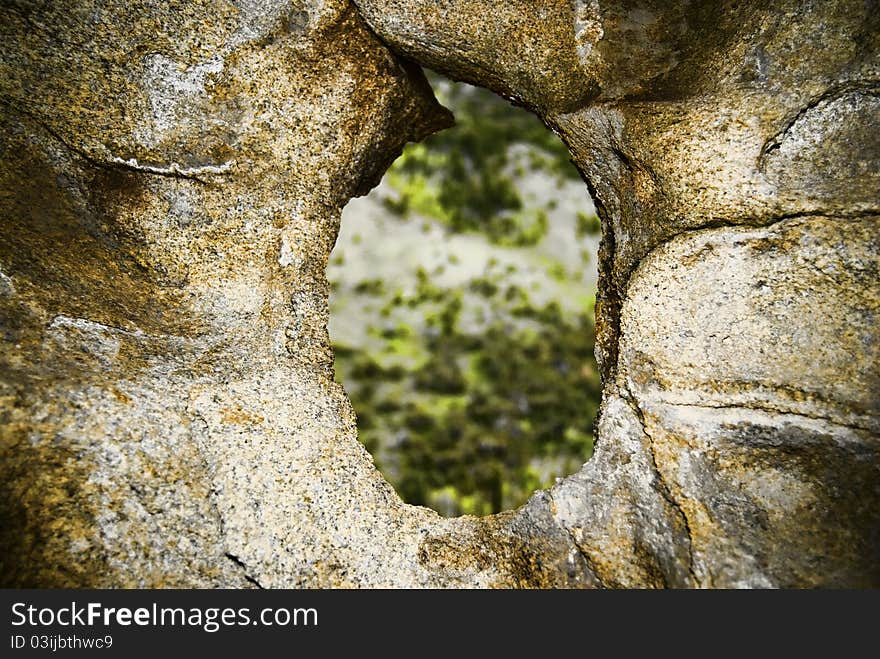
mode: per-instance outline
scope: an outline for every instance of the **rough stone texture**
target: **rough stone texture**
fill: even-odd
[[[344,0],[4,3],[2,7],[0,217],[0,406],[2,583],[15,586],[854,586],[880,586],[880,362],[878,358],[880,175],[880,13],[872,2],[774,3],[613,1],[358,0],[360,15]],[[403,144],[449,124],[417,70],[376,38],[406,57],[489,87],[533,109],[565,140],[594,195],[604,229],[598,324],[605,391],[596,456],[581,470],[517,510],[489,518],[446,519],[401,502],[358,442],[351,407],[332,378],[324,270],[345,201],[370,189]]]
[[[598,580],[607,586],[807,586],[880,584],[880,395],[880,362],[877,345],[880,193],[880,13],[874,3],[600,2],[550,2],[558,22],[539,23],[561,54],[551,69],[520,3],[506,3],[502,30],[489,29],[495,15],[482,2],[463,0],[443,3],[357,0],[376,33],[410,57],[435,64],[450,75],[486,84],[534,109],[566,142],[593,193],[605,230],[597,324],[605,386],[597,455],[581,471],[551,490],[555,520],[569,530]],[[578,88],[582,94],[554,94],[546,75]],[[458,43],[480,43],[478,56]],[[468,25],[482,34],[469,40]]]

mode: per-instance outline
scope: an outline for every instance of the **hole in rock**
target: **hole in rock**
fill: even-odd
[[[336,378],[345,386],[357,414],[359,435],[379,467],[407,503],[428,506],[447,516],[466,514],[484,515],[516,507],[557,478],[575,472],[592,454],[593,426],[600,398],[600,383],[594,356],[594,307],[599,226],[589,195],[561,142],[535,116],[482,89],[427,74],[441,102],[455,112],[456,126],[407,147],[373,192],[348,204],[327,273],[332,287],[330,333],[336,357]]]

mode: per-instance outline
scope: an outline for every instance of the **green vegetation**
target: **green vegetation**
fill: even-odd
[[[557,192],[566,181],[581,181],[562,143],[534,117],[486,91],[432,79],[442,102],[455,111],[457,126],[407,148],[385,177],[392,190],[376,197],[389,212],[383,235],[372,235],[359,224],[353,241],[335,254],[328,273],[333,291],[331,317],[347,307],[347,344],[335,340],[336,373],[351,397],[358,419],[359,436],[375,458],[378,466],[407,502],[431,507],[446,515],[492,513],[522,505],[534,490],[550,486],[554,479],[576,471],[592,454],[594,421],[600,397],[600,383],[594,356],[593,297],[584,277],[584,264],[592,262],[598,223],[591,211],[565,211],[570,234],[549,239],[550,222],[563,212]],[[394,265],[389,275],[387,249],[413,218],[418,221],[415,241],[440,250],[427,265]],[[466,254],[437,243],[437,226],[449,236],[468,235]],[[537,196],[524,194],[523,178],[537,171],[550,185]],[[372,267],[356,266],[369,248]],[[566,261],[558,253],[560,244],[572,246]],[[474,268],[474,259],[483,258],[483,268]],[[469,272],[463,284],[456,273]]]
[[[528,165],[533,169],[540,169],[561,180],[579,180],[579,175],[571,163],[567,150],[557,137],[534,117],[485,90],[464,85],[451,85],[429,73],[441,102],[454,111],[456,122],[454,129],[435,134],[419,144],[409,145],[387,173],[388,181],[400,193],[396,199],[385,198],[388,209],[402,217],[418,214],[439,220],[454,232],[482,232],[492,243],[509,246],[531,246],[540,241],[547,231],[547,211],[556,207],[553,198],[546,201],[546,208],[527,208],[512,176],[524,170],[510,147],[514,144],[526,145]]]
[[[407,502],[441,508],[450,513],[487,514],[520,505],[534,489],[551,485],[553,477],[576,471],[592,452],[592,426],[597,410],[601,386],[593,354],[593,318],[589,312],[573,319],[565,318],[557,305],[536,308],[523,301],[523,292],[509,289],[503,297],[515,302],[508,314],[500,314],[479,333],[461,330],[462,292],[436,290],[398,301],[399,306],[431,306],[424,332],[417,335],[404,331],[407,340],[421,343],[431,357],[408,368],[382,365],[382,358],[361,351],[337,347],[337,357],[357,414],[360,436]],[[396,444],[388,450],[383,443],[392,436]]]
[[[578,237],[591,236],[597,235],[602,231],[598,217],[594,214],[587,214],[579,211],[576,216],[577,220],[576,232]]]

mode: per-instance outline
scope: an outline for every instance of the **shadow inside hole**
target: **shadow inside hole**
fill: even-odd
[[[359,435],[384,474],[407,503],[430,506],[445,516],[494,513],[523,504],[534,490],[551,486],[555,479],[577,471],[592,453],[593,425],[602,392],[594,356],[594,306],[599,226],[591,200],[562,143],[535,117],[485,90],[428,75],[440,101],[456,114],[456,126],[408,147],[369,197],[353,200],[345,209],[340,235],[327,271],[332,288],[330,332],[334,345],[337,379],[346,387],[357,414]]]

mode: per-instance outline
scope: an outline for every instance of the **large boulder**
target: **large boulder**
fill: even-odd
[[[51,3],[6,2],[2,8],[0,213],[0,452],[0,572],[4,586],[374,587],[451,586],[880,586],[880,362],[878,358],[880,173],[878,70],[879,15],[862,2],[772,3],[550,2],[455,0],[330,0],[204,0],[189,2],[63,0]],[[580,471],[515,511],[486,518],[447,519],[401,502],[357,439],[353,411],[333,377],[324,271],[345,202],[373,187],[407,140],[416,140],[450,123],[412,60],[497,91],[538,113],[567,143],[595,198],[604,230],[597,323],[605,388],[596,455]]]
[[[357,0],[358,7],[379,35],[401,53],[463,79],[489,86],[538,113],[564,139],[593,194],[604,228],[597,315],[598,349],[605,385],[596,456],[580,472],[551,490],[555,520],[572,534],[600,583],[612,586],[860,586],[880,584],[880,353],[877,327],[880,316],[880,130],[880,16],[872,5],[844,0],[824,3],[596,1],[510,2],[489,13],[481,0],[425,1]]]

